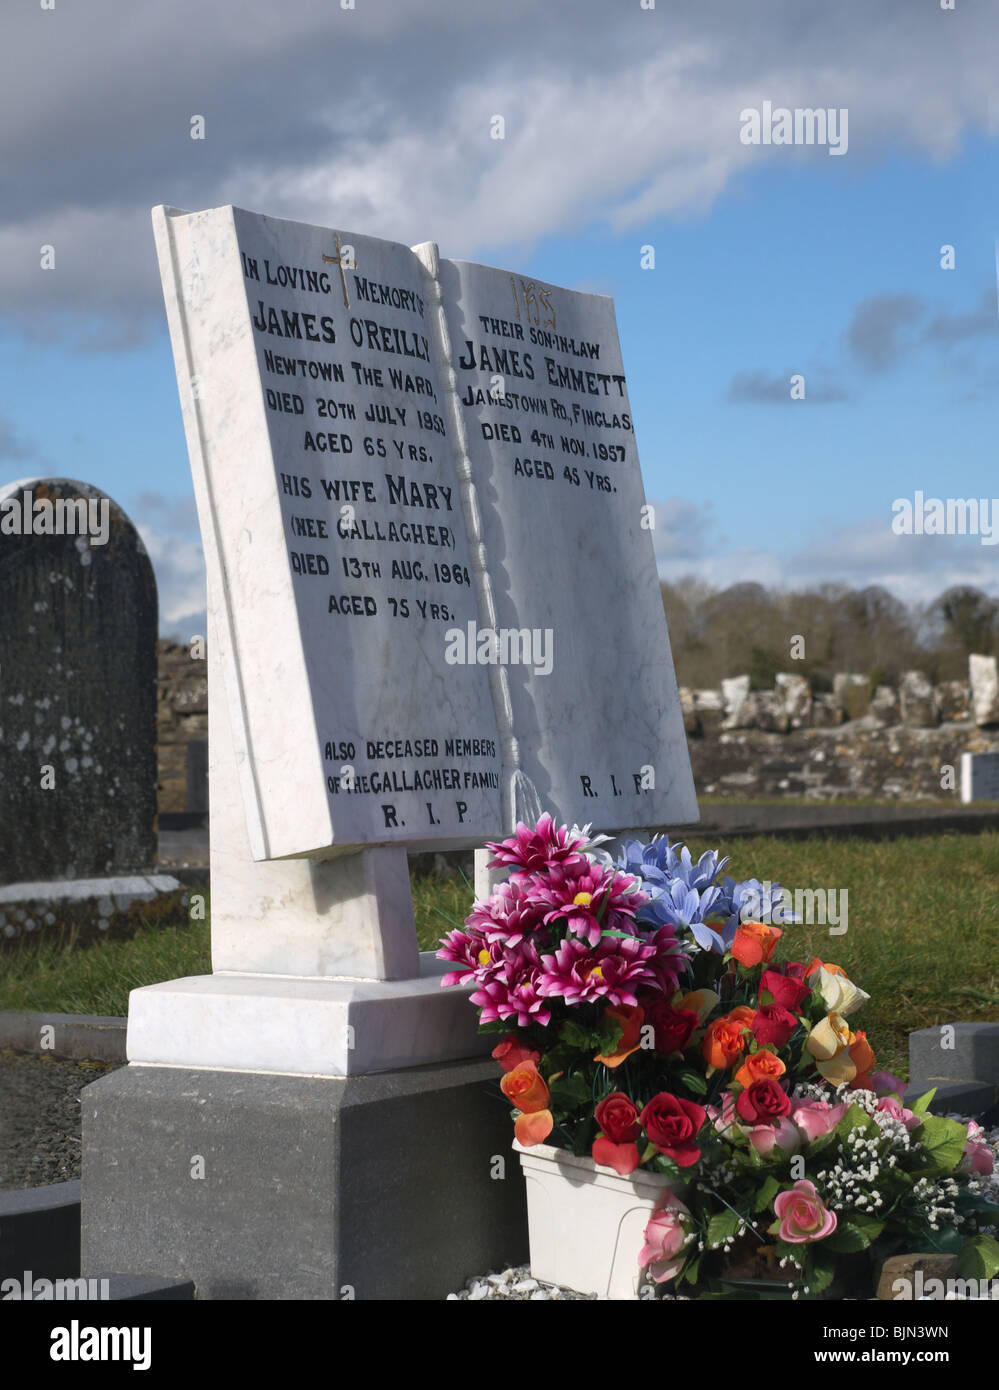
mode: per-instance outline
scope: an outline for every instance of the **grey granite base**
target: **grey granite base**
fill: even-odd
[[[993,1085],[999,1084],[999,1022],[959,1022],[917,1030],[909,1034],[909,1051],[910,1073],[913,1078],[928,1078],[931,1082],[972,1080]]]
[[[524,1263],[528,1254],[523,1176],[512,1152],[511,1109],[499,1093],[496,1063],[472,1060],[351,1078],[311,1078],[131,1065],[102,1078],[82,1091],[83,1137],[82,1274],[105,1271],[192,1279],[202,1299],[441,1299],[479,1270]]]

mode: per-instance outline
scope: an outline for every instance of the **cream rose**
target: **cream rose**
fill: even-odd
[[[870,996],[856,985],[845,975],[832,973],[824,967],[819,971],[813,987],[817,988],[829,1014],[836,1014],[845,1018],[858,1009],[869,1000]]]
[[[827,1061],[851,1046],[855,1039],[843,1017],[839,1013],[832,1012],[812,1028],[805,1044],[807,1051],[819,1061]]]

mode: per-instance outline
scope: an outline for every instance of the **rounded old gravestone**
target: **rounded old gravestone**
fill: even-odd
[[[65,478],[23,480],[0,488],[0,884],[87,878],[151,869],[156,859],[156,640],[158,613],[156,585],[149,557],[134,525],[112,500],[91,485]]]

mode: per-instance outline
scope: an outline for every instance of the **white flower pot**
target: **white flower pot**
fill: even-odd
[[[526,1182],[532,1277],[581,1293],[617,1300],[637,1300],[644,1273],[637,1264],[650,1214],[661,1205],[671,1188],[683,1196],[671,1178],[642,1169],[625,1177],[584,1157],[542,1143],[526,1149],[515,1140]]]

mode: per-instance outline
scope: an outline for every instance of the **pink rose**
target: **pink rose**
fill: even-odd
[[[777,1125],[764,1124],[758,1125],[748,1130],[748,1138],[751,1145],[762,1158],[771,1158],[775,1148],[787,1155],[795,1154],[801,1146],[801,1135],[793,1122],[787,1117],[782,1117]]]
[[[922,1124],[922,1119],[911,1111],[902,1106],[898,1100],[892,1095],[887,1095],[878,1100],[877,1111],[890,1114],[902,1123],[908,1131],[917,1128]]]
[[[970,1120],[967,1127],[967,1140],[962,1161],[960,1166],[962,1170],[985,1176],[991,1175],[994,1170],[994,1157],[990,1145],[984,1141],[984,1131],[976,1121]]]
[[[788,1243],[806,1243],[823,1239],[832,1234],[838,1225],[835,1213],[826,1208],[813,1183],[805,1178],[795,1183],[792,1189],[779,1193],[774,1202],[774,1209],[780,1224],[778,1233],[781,1240]]]
[[[707,1115],[717,1132],[727,1139],[734,1140],[738,1134],[744,1132],[735,1110],[735,1098],[730,1090],[722,1094],[720,1107],[708,1105],[705,1109]]]
[[[690,1216],[689,1209],[670,1192],[663,1207],[653,1212],[644,1232],[644,1244],[638,1259],[639,1267],[649,1267],[649,1274],[656,1283],[664,1283],[674,1278],[681,1270],[687,1257],[681,1253],[693,1238],[693,1232],[687,1229],[684,1218]]]
[[[792,1103],[791,1119],[807,1144],[834,1129],[847,1110],[846,1104],[831,1106],[825,1101],[811,1100],[799,1100]]]
[[[889,1096],[894,1096],[902,1101],[907,1084],[902,1079],[887,1071],[880,1070],[870,1073],[870,1088],[878,1097]]]

